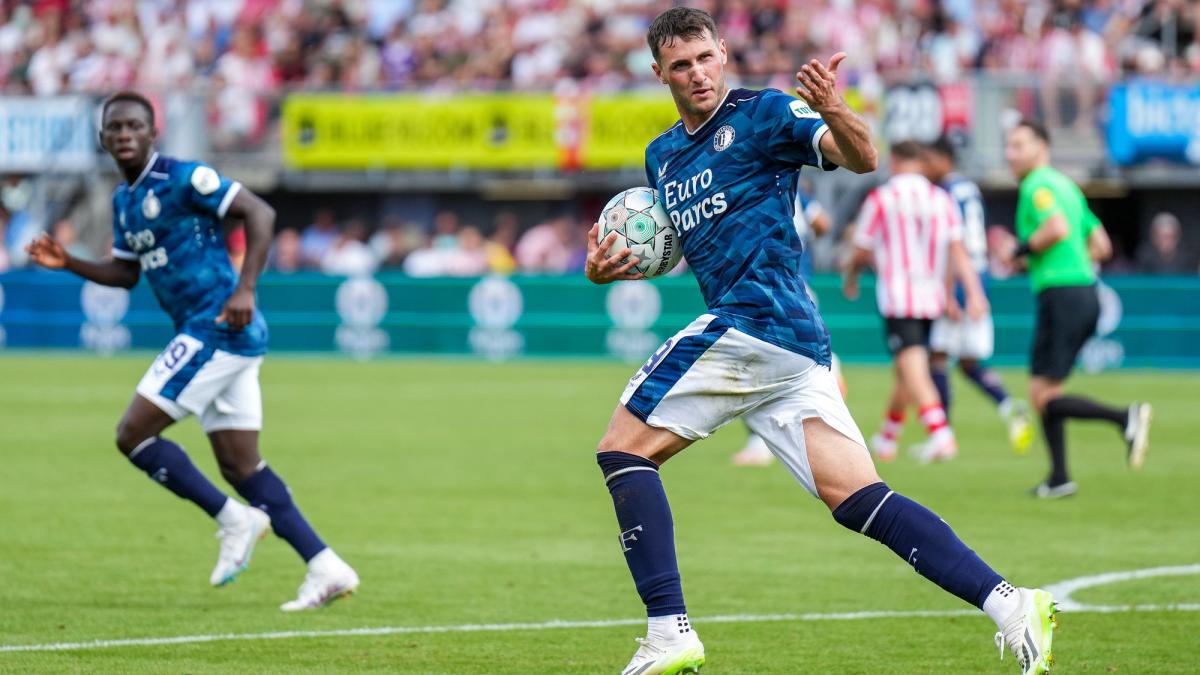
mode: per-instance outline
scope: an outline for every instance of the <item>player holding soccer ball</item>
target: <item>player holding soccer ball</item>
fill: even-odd
[[[152,105],[136,92],[118,92],[103,103],[100,143],[111,155],[127,180],[113,194],[114,243],[110,260],[91,262],[72,257],[48,235],[36,240],[27,248],[34,262],[47,268],[64,269],[99,284],[132,288],[144,273],[162,307],[173,319],[177,334],[147,371],[117,428],[116,445],[131,463],[174,494],[197,505],[219,524],[220,554],[209,581],[217,587],[228,583],[247,567],[256,544],[269,526],[305,560],[309,570],[296,598],[282,605],[283,611],[310,610],[357,589],[357,573],[320,539],[294,503],[289,489],[262,459],[257,445],[262,418],[259,370],[266,349],[267,327],[255,301],[255,287],[266,260],[274,225],[274,210],[257,196],[204,165],[161,156],[153,150],[157,135]],[[161,435],[168,426],[194,413],[210,440],[222,475],[250,505],[245,505],[216,488],[193,464],[180,446]],[[222,220],[227,216],[245,219],[246,252],[240,277],[233,269],[224,242]]]
[[[866,125],[850,111],[836,89],[837,68],[846,55],[837,53],[827,66],[813,60],[797,73],[803,102],[775,90],[730,90],[723,79],[727,53],[710,15],[682,6],[661,13],[647,30],[655,74],[670,90],[682,119],[646,147],[646,172],[679,230],[683,251],[700,284],[709,311],[666,342],[630,380],[596,453],[617,513],[620,544],[649,618],[647,632],[624,675],[695,672],[705,663],[704,648],[688,620],[675,553],[672,517],[658,469],[672,456],[740,415],[763,438],[800,483],[829,507],[836,522],[885,544],[940,587],[985,611],[1000,628],[999,638],[1015,651],[1023,673],[1043,673],[1049,669],[1053,614],[1052,598],[1044,591],[1012,587],[970,550],[936,514],[893,491],[881,481],[830,372],[829,334],[804,290],[798,271],[801,246],[791,222],[795,174],[803,164],[868,172],[878,162]],[[610,252],[615,232],[598,245],[592,238],[585,274],[596,284],[638,278],[628,247]]]

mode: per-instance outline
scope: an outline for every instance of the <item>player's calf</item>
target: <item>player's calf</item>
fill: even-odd
[[[1009,591],[1013,588],[959,539],[947,523],[927,508],[889,489],[885,483],[878,482],[860,489],[832,510],[834,519],[845,527],[880,542],[914,567],[917,572],[949,592],[984,611],[999,625],[1010,617],[1016,606],[1016,600]]]
[[[152,479],[178,496],[194,503],[215,519],[230,498],[211,483],[195,466],[181,447],[168,439],[155,436],[146,439],[132,448],[128,455],[129,461],[144,472]]]

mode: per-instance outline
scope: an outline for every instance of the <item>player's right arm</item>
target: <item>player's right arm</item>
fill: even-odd
[[[140,276],[140,265],[137,259],[129,260],[112,257],[103,261],[93,262],[70,256],[59,243],[48,235],[44,234],[29,244],[26,249],[34,263],[50,269],[64,269],[93,282],[108,286],[131,288],[137,284]]]

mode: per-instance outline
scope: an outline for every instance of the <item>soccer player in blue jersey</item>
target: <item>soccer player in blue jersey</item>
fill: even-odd
[[[248,566],[255,545],[269,527],[295,549],[309,567],[296,599],[281,605],[285,612],[315,608],[357,589],[359,577],[315,532],[293,502],[289,489],[259,455],[258,437],[262,422],[259,370],[267,347],[267,325],[256,306],[255,287],[266,258],[274,227],[274,210],[253,193],[203,164],[163,157],[153,150],[157,134],[152,105],[136,92],[118,92],[103,104],[100,140],[127,180],[113,192],[114,239],[111,257],[98,263],[73,257],[48,235],[36,240],[27,248],[34,262],[50,269],[64,269],[102,285],[132,288],[144,274],[163,309],[172,317],[177,335],[157,357],[136,388],[136,394],[117,427],[116,445],[132,464],[179,497],[193,502],[219,523],[220,552],[209,581],[216,587],[230,582]],[[161,435],[168,426],[189,415],[196,415],[209,439],[222,474],[250,506],[224,494],[197,469],[180,446]],[[234,271],[225,246],[222,223],[227,216],[245,220],[246,254],[240,276]]]
[[[947,315],[934,321],[930,334],[930,365],[932,378],[940,396],[946,415],[950,415],[951,393],[948,366],[951,358],[957,359],[960,371],[996,404],[998,411],[1007,424],[1011,444],[1018,454],[1026,453],[1032,441],[1033,429],[1026,402],[1010,397],[997,372],[983,363],[992,356],[994,345],[994,327],[990,309],[981,319],[973,320],[962,311],[965,301],[962,287],[958,284],[954,294],[947,295],[948,307]],[[988,269],[987,248],[983,202],[979,187],[969,179],[956,171],[956,155],[954,145],[944,136],[927,146],[925,154],[926,177],[949,193],[961,211],[963,224],[963,243],[982,288],[987,289]]]
[[[836,73],[845,54],[836,54],[827,65],[813,60],[796,73],[803,102],[776,90],[730,90],[723,79],[727,50],[710,15],[680,6],[657,16],[647,33],[655,73],[669,89],[682,119],[646,147],[646,174],[679,229],[683,250],[710,310],[666,342],[630,380],[599,444],[597,458],[616,510],[620,545],[648,615],[647,635],[624,671],[625,675],[696,672],[705,661],[704,648],[688,620],[675,553],[672,515],[659,475],[660,466],[672,456],[741,415],[804,487],[826,504],[839,524],[881,542],[942,588],[984,611],[1000,628],[999,638],[1015,651],[1024,674],[1046,672],[1050,658],[1053,606],[1046,591],[1012,587],[970,550],[936,514],[891,489],[879,479],[859,429],[847,410],[830,370],[830,337],[804,289],[798,269],[802,248],[792,223],[795,174],[803,165],[871,172],[878,162],[867,127],[846,105],[836,88]],[[614,236],[597,245],[598,227],[589,246],[586,274],[595,284],[636,278],[630,249],[611,250]]]

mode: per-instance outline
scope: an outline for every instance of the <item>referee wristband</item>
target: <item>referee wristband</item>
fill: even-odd
[[[1015,251],[1015,257],[1021,257],[1028,256],[1033,253],[1033,251],[1029,243],[1025,242],[1019,244]]]

